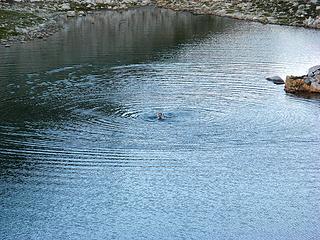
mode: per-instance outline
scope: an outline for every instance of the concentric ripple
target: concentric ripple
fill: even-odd
[[[65,30],[46,41],[37,41],[0,50],[0,225],[0,238],[9,239],[314,239],[319,238],[320,182],[320,130],[319,126],[320,98],[292,96],[284,93],[283,86],[274,85],[264,79],[270,75],[303,74],[308,67],[319,63],[320,49],[318,31],[276,26],[269,26],[206,16],[199,16],[153,8],[144,8],[121,12],[110,11],[71,20]],[[157,120],[157,112],[164,113],[165,120]]]

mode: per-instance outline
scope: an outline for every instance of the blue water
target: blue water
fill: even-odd
[[[119,12],[106,12],[70,20],[65,29],[45,41],[39,40],[0,49],[0,239],[240,239],[282,239],[320,239],[320,146],[320,98],[315,96],[296,96],[284,93],[283,87],[266,81],[264,77],[272,75],[304,74],[307,69],[320,61],[320,31],[290,27],[267,25],[207,16],[199,16],[153,8],[143,8]],[[167,118],[162,122],[156,119],[156,112],[163,112]]]

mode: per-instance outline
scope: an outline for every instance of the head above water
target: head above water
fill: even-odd
[[[158,112],[157,115],[157,119],[160,120],[164,120],[165,117],[163,113],[162,112]]]

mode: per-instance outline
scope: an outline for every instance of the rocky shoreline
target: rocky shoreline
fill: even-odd
[[[11,42],[15,42],[19,41],[23,42],[37,38],[45,39],[60,29],[67,20],[68,17],[83,16],[97,10],[105,9],[112,10],[121,10],[154,4],[160,7],[167,8],[177,11],[187,11],[196,14],[209,14],[264,23],[298,26],[320,29],[320,0],[272,0],[268,1],[258,0],[231,0],[227,1],[217,0],[126,0],[55,0],[48,1],[36,0],[0,0],[0,44],[9,48]]]
[[[306,75],[298,76],[288,75],[284,81],[280,76],[276,76],[268,77],[265,79],[277,85],[281,85],[284,84],[284,88],[285,92],[289,93],[298,94],[319,94],[320,92],[320,65],[317,65],[310,68],[309,69]]]
[[[116,1],[110,0],[74,0],[70,1],[58,0],[45,1],[35,0],[28,1],[20,0],[13,1],[9,3],[5,0],[0,0],[0,46],[9,47],[12,43],[19,42],[23,43],[30,40],[37,39],[41,39],[46,40],[51,35],[61,29],[69,17],[84,16],[87,14],[92,14],[96,11],[105,9],[106,10],[123,10],[131,8],[145,6],[151,4],[150,0],[120,0]]]
[[[63,25],[63,14],[56,12],[50,10],[50,9],[33,7],[29,5],[20,4],[18,5],[6,6],[1,5],[0,16],[0,43],[6,47],[9,47],[12,42],[16,42],[20,41],[22,44],[23,42],[38,38],[41,39],[45,39],[60,29]],[[1,17],[6,18],[5,21],[1,21]]]
[[[188,11],[197,14],[208,14],[245,20],[255,21],[267,24],[277,24],[282,25],[297,26],[320,29],[320,1],[316,0],[270,0],[266,1],[260,0],[231,0],[227,1],[217,0],[156,0],[157,5],[166,8],[172,9],[176,11]]]

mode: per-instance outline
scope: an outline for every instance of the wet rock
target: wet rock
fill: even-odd
[[[3,45],[7,48],[12,47],[8,44]]]
[[[157,115],[157,119],[160,120],[164,120],[165,119],[165,115],[161,112],[159,112],[155,115]]]
[[[273,83],[278,85],[283,84],[286,82],[279,76],[273,76],[271,77],[267,77],[266,80],[273,82]]]
[[[285,91],[291,93],[309,92],[310,93],[320,93],[320,64],[309,69],[308,73],[307,75],[299,76],[287,76],[285,83]]]

